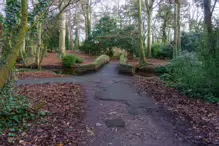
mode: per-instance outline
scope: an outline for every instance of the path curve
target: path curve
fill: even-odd
[[[139,95],[132,86],[132,77],[120,75],[117,72],[118,63],[110,63],[101,69],[99,72],[82,76],[62,78],[49,78],[33,80],[29,79],[25,80],[20,80],[16,83],[19,85],[24,84],[32,84],[53,83],[68,82],[79,83],[84,87],[87,104],[86,121],[88,126],[87,130],[91,132],[87,143],[80,144],[84,146],[193,146],[194,144],[185,140],[181,131],[177,131],[178,127],[178,124],[173,124],[172,120],[164,110],[154,103],[153,99],[149,97],[143,97]],[[184,126],[180,129],[186,128]]]

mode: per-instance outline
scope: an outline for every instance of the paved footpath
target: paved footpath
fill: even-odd
[[[90,136],[88,143],[80,145],[87,146],[194,146],[196,145],[185,140],[184,130],[185,128],[182,123],[177,122],[163,109],[154,103],[153,99],[149,97],[143,97],[138,94],[132,86],[132,77],[120,75],[117,73],[117,69],[118,64],[114,63],[110,63],[104,67],[99,72],[81,76],[76,76],[64,78],[49,78],[33,80],[21,80],[17,82],[18,85],[23,84],[31,84],[54,83],[72,82],[81,84],[84,88],[87,102],[86,121],[88,126],[87,129],[89,132]]]

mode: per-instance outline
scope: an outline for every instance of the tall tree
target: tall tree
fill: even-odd
[[[91,36],[92,22],[92,0],[81,0],[81,3],[84,15],[85,21],[85,38],[87,39]]]
[[[151,58],[151,54],[152,38],[152,23],[153,9],[155,1],[156,0],[145,0],[146,11],[148,19],[147,30],[148,31],[147,38],[147,42],[148,40],[147,45],[147,57]]]
[[[172,22],[173,17],[172,6],[170,4],[164,3],[163,4],[159,6],[159,9],[157,14],[157,18],[161,19],[163,21],[161,25],[162,37],[162,41],[163,43],[167,43],[168,41],[167,28],[170,27],[170,26]]]
[[[181,38],[180,27],[180,15],[181,1],[179,0],[175,0],[174,7],[174,49],[173,53],[174,51],[173,57],[174,55],[174,59],[176,57],[180,54],[181,50],[181,41],[180,36]]]
[[[208,33],[212,33],[213,32],[212,21],[212,17],[217,1],[218,0],[214,0],[214,3],[211,9],[211,0],[203,0],[204,12],[204,23],[206,28],[208,32]]]
[[[92,5],[92,0],[87,0],[87,29],[88,33],[87,31],[88,35],[88,38],[91,37],[92,25],[92,8],[91,3]]]
[[[210,50],[209,50],[210,52],[209,53],[214,56],[215,56],[216,43],[217,42],[216,40],[213,36],[213,31],[212,20],[212,16],[214,11],[215,5],[216,7],[217,0],[214,0],[214,4],[211,11],[211,0],[205,0],[203,1],[204,11],[204,20],[205,28],[208,33],[208,41]]]
[[[21,0],[22,15],[21,22],[21,27],[19,32],[16,38],[18,39],[15,45],[12,49],[10,54],[8,55],[6,61],[8,63],[2,66],[1,65],[0,72],[0,88],[5,87],[3,86],[7,83],[10,76],[12,72],[12,70],[16,61],[16,59],[18,55],[19,51],[23,44],[28,28],[28,22],[27,24],[28,16],[28,0]]]
[[[38,44],[36,50],[36,61],[35,59],[37,67],[40,68],[41,53],[42,49],[42,23],[40,22],[38,22],[37,27],[37,33],[38,37],[37,35]]]
[[[143,30],[142,17],[142,0],[138,0],[138,23],[139,27],[138,25],[139,29],[139,50],[140,64],[145,64],[146,62],[145,53],[143,43],[143,36],[142,34]]]
[[[64,0],[60,0],[60,4],[59,11],[61,12],[59,16],[59,46],[60,54],[59,54],[61,58],[65,56],[66,52],[66,42],[65,44],[66,36],[66,15],[65,11],[63,11],[64,6],[65,8],[65,2]]]

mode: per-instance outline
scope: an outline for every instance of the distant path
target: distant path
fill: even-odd
[[[88,125],[88,131],[94,131],[90,133],[90,137],[87,144],[80,144],[86,146],[193,146],[194,144],[184,141],[182,133],[178,129],[177,124],[172,124],[173,120],[167,113],[154,103],[151,97],[142,97],[131,87],[132,81],[132,77],[120,75],[116,71],[117,63],[110,63],[103,68],[99,72],[82,76],[62,78],[50,78],[33,80],[29,79],[25,80],[21,80],[17,82],[18,85],[23,84],[33,84],[52,83],[69,82],[78,83],[84,86],[87,103],[86,121]],[[181,127],[182,130],[186,127]]]

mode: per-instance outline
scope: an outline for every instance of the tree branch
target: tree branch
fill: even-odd
[[[214,3],[211,13],[211,17],[212,16],[217,2],[217,0],[215,0]]]

